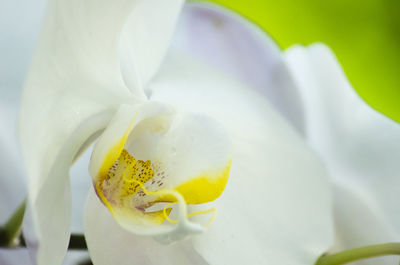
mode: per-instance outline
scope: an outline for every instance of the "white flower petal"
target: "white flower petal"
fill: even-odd
[[[278,111],[292,122],[297,128],[302,129],[302,108],[297,89],[283,60],[280,49],[271,37],[259,27],[248,20],[224,8],[208,3],[188,3],[185,7],[179,21],[173,44],[174,48],[210,64],[253,89],[257,90],[260,94],[267,97],[270,102]]]
[[[191,204],[200,204],[214,201],[223,191],[228,180],[231,161],[231,143],[228,135],[222,126],[214,120],[207,116],[199,114],[185,114],[177,115],[175,122],[171,125],[171,129],[160,142],[159,147],[159,154],[157,160],[164,164],[166,177],[163,181],[166,188],[176,189],[185,199],[186,203]]]
[[[206,113],[221,122],[227,129],[233,143],[233,151],[231,175],[224,193],[217,201],[218,211],[215,221],[206,233],[195,237],[194,242],[196,250],[211,264],[311,264],[332,244],[332,231],[331,202],[327,177],[323,166],[297,133],[274,112],[268,102],[255,91],[230,80],[216,69],[205,65],[172,49],[164,66],[151,85],[153,99],[168,102],[189,111]]]
[[[144,88],[156,72],[163,59],[169,45],[171,36],[175,27],[176,22],[184,0],[140,0],[133,11],[121,37],[120,49],[121,63],[121,68],[124,80],[129,87],[140,87]]]
[[[173,110],[165,104],[161,104],[154,102],[149,103],[130,105],[121,105],[118,111],[113,118],[106,129],[102,134],[99,140],[96,144],[91,158],[91,162],[89,168],[91,174],[95,181],[99,174],[100,175],[106,174],[111,166],[115,163],[125,145],[132,130],[139,124],[146,119],[161,116],[167,116],[172,114]]]
[[[107,265],[111,264],[126,265],[184,265],[188,264],[195,265],[205,265],[207,264],[193,249],[187,242],[181,242],[171,245],[161,245],[150,237],[141,237],[128,232],[119,225],[104,205],[102,205],[92,189],[89,193],[85,209],[85,237],[87,242],[90,255],[95,265]]]
[[[60,264],[68,242],[71,212],[71,201],[69,188],[68,171],[72,163],[93,139],[97,132],[106,126],[120,103],[131,103],[144,98],[142,88],[130,88],[134,95],[125,87],[120,70],[120,60],[118,52],[121,31],[132,10],[141,1],[68,1],[56,0],[50,2],[43,28],[23,94],[20,123],[20,132],[25,166],[30,179],[29,199],[33,207],[33,217],[40,243],[37,260],[38,264]]]
[[[336,234],[335,243],[331,251],[334,252],[372,244],[394,242],[398,240],[395,232],[385,224],[383,214],[376,207],[375,202],[371,201],[368,194],[359,189],[355,189],[353,185],[349,185],[333,183],[334,192],[334,209]],[[398,256],[386,256],[354,262],[354,265],[392,265],[398,263]]]
[[[349,238],[345,231],[351,230],[352,240],[347,240],[347,244],[341,247],[352,247],[400,239],[400,217],[398,203],[398,196],[400,192],[400,126],[396,123],[369,107],[357,94],[350,85],[333,53],[325,46],[318,44],[308,48],[294,47],[287,52],[286,58],[294,75],[300,86],[306,109],[307,138],[310,143],[324,160],[337,187],[347,187],[336,190],[337,195],[343,193],[343,189],[348,190],[359,202],[360,212],[364,212],[361,217],[352,211],[353,203],[347,204],[342,198],[337,202],[336,219],[339,236],[338,241],[342,241],[341,237]],[[374,227],[381,227],[379,236],[362,224],[375,223]]]

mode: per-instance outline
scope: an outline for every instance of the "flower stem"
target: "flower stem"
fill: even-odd
[[[3,247],[14,247],[19,245],[20,241],[21,228],[24,216],[26,205],[26,199],[25,199],[9,219],[4,225],[3,227],[0,227],[0,246]]]
[[[358,248],[356,248],[347,250],[333,254],[326,254],[321,256],[314,265],[337,265],[346,264],[354,261],[376,257],[390,255],[400,255],[400,243],[387,243],[383,244],[372,245]]]

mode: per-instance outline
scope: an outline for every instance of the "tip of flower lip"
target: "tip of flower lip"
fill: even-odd
[[[173,233],[168,233],[154,236],[154,239],[158,242],[165,245],[171,244],[189,238],[190,236],[203,233],[206,229],[205,227],[199,224],[187,221],[188,220],[182,220],[184,221],[178,223]]]

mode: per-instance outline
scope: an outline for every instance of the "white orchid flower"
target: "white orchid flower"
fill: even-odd
[[[387,170],[388,186],[394,181],[399,133],[398,126],[372,111],[353,94],[336,61],[328,50],[320,46],[293,49],[285,55],[264,32],[246,20],[224,9],[207,4],[188,4],[182,9],[182,0],[86,1],[55,0],[50,2],[43,28],[23,94],[20,124],[21,143],[26,170],[30,180],[29,195],[38,242],[36,264],[61,264],[67,248],[71,223],[71,195],[69,168],[93,141],[98,139],[94,147],[89,167],[93,183],[85,208],[85,235],[93,264],[313,264],[333,243],[334,216],[339,230],[339,240],[351,235],[364,234],[365,238],[348,244],[368,243],[378,239],[373,234],[369,239],[363,226],[357,227],[352,234],[343,233],[356,222],[348,210],[353,204],[335,197],[336,206],[333,218],[328,175],[322,160],[326,163],[332,177],[330,181],[367,205],[376,207],[365,218],[387,230],[393,238],[398,238],[395,213],[389,202],[395,192],[386,192],[386,186],[376,190],[379,174]],[[358,139],[359,146],[346,143],[355,140],[347,134],[348,118],[341,114],[333,120],[331,106],[349,96],[348,109],[359,108],[360,122],[369,129]],[[371,128],[376,123],[386,129],[389,135],[378,139],[383,145],[373,144]],[[357,154],[368,145],[366,158],[354,162],[347,149],[337,149],[342,140]],[[364,164],[376,158],[382,164],[366,172]],[[394,157],[378,157],[383,154],[390,143],[393,147]],[[321,156],[322,161],[305,142],[303,136]],[[358,185],[353,187],[342,181],[345,177]],[[389,240],[382,232],[382,240]]]

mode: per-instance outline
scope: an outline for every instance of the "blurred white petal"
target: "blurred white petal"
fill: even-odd
[[[400,214],[398,210],[398,197],[400,193],[400,125],[374,110],[361,99],[350,85],[334,55],[325,45],[317,44],[307,48],[299,47],[293,47],[286,53],[286,58],[292,72],[301,88],[302,96],[305,103],[307,138],[314,149],[321,155],[329,170],[335,189],[335,214],[337,233],[337,243],[335,247],[339,249],[354,247],[362,245],[381,243],[400,239]]]
[[[254,89],[267,98],[275,109],[293,123],[301,131],[303,127],[303,110],[297,89],[282,57],[281,51],[275,42],[267,33],[247,19],[220,6],[203,3],[188,3],[185,7],[179,21],[172,47],[183,53],[188,54],[208,64],[229,75],[250,88]]]

